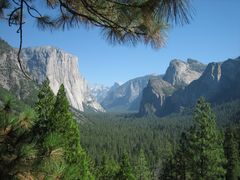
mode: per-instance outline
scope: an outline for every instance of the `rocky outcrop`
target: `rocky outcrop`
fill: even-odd
[[[189,59],[185,63],[184,61],[175,59],[171,61],[169,66],[164,76],[163,75],[163,79],[171,84],[176,87],[184,87],[189,84],[194,80],[198,79],[200,77],[206,66],[199,62],[195,60]]]
[[[78,68],[78,58],[71,54],[67,53],[62,50],[49,46],[45,46],[47,47],[27,48],[22,50],[22,56],[24,61],[27,66],[28,70],[31,75],[31,77],[39,83],[41,83],[44,79],[48,78],[50,82],[50,86],[54,93],[56,94],[61,84],[64,84],[67,96],[70,102],[71,106],[81,111],[84,111],[84,105],[89,106],[98,111],[103,111],[103,108],[95,100],[91,95],[90,90],[84,78],[80,74]]]
[[[198,79],[206,67],[205,65],[195,60],[189,59],[185,62],[177,59],[171,61],[169,66],[165,74],[162,78],[160,77],[149,80],[148,86],[143,90],[143,94],[139,111],[139,115],[142,116],[151,114],[160,115],[165,107],[165,102],[173,93],[175,91],[178,89],[183,89],[194,80]]]
[[[141,116],[152,114],[159,114],[159,111],[162,107],[163,103],[164,103],[166,98],[170,96],[174,92],[175,88],[170,84],[159,77],[153,77],[155,78],[150,78],[150,79],[146,88],[144,88],[139,113],[140,117]]]
[[[136,78],[128,81],[120,86],[115,85],[109,91],[106,96],[101,103],[101,104],[106,110],[111,111],[138,111],[140,104],[143,89],[147,86],[148,81],[152,75],[146,75],[148,76],[140,77]]]

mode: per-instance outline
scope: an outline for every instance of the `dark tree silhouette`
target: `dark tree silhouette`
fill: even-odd
[[[188,23],[191,18],[190,4],[189,0],[109,0],[44,0],[41,2],[45,3],[49,10],[47,15],[43,15],[39,10],[38,5],[36,0],[0,0],[0,18],[8,21],[9,26],[15,25],[18,26],[17,32],[20,36],[20,41],[18,55],[18,60],[21,70],[23,71],[20,55],[22,46],[23,26],[27,21],[27,17],[31,17],[37,20],[37,26],[41,29],[46,29],[50,28],[51,30],[58,29],[73,28],[81,25],[85,25],[89,27],[96,26],[101,28],[103,36],[112,43],[129,43],[134,45],[138,42],[142,42],[156,48],[162,47],[164,44],[167,30],[171,24],[181,24]],[[7,12],[11,12],[8,15]]]

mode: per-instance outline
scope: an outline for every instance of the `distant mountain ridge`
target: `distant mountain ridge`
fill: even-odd
[[[149,94],[143,94],[143,99],[142,105],[150,104],[156,109],[150,113],[160,116],[164,116],[169,114],[173,112],[179,112],[183,109],[187,107],[192,107],[200,96],[205,96],[206,100],[214,104],[219,103],[227,102],[233,100],[240,99],[240,57],[234,59],[229,59],[223,62],[217,63],[209,63],[205,70],[199,78],[193,81],[187,86],[184,88],[180,88],[173,93],[172,95],[165,98],[165,102],[160,106],[154,105],[157,100],[156,96],[151,102],[144,101],[144,96],[147,96]],[[151,112],[143,112],[140,107],[139,114],[142,115],[146,115]],[[154,89],[154,87],[151,88]]]
[[[104,85],[98,84],[93,84],[95,85],[90,85],[90,89],[91,93],[97,101],[97,102],[101,102],[105,97],[110,89],[111,88]]]
[[[149,80],[154,75],[145,75],[147,76],[140,77],[133,79],[132,79],[121,85],[117,84],[114,85],[109,91],[104,99],[102,100],[101,105],[108,111],[138,111],[142,94],[142,90],[146,87]]]
[[[195,60],[189,59],[185,63],[184,61],[175,59],[171,61],[169,67],[164,75],[148,75],[130,80],[118,87],[112,91],[107,93],[106,97],[100,102],[105,109],[109,111],[137,111],[141,109],[144,115],[144,108],[140,107],[145,103],[141,103],[142,99],[142,95],[151,91],[144,90],[148,85],[148,88],[157,81],[165,85],[171,89],[172,94],[176,89],[184,87],[194,80],[198,79],[206,67],[207,66]],[[162,93],[161,96],[165,100],[165,95],[164,97]],[[143,97],[146,101],[149,97],[149,95],[147,99]],[[153,92],[157,89],[155,88]]]

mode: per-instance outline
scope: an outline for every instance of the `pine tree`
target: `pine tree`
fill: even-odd
[[[20,176],[25,176],[23,175],[27,173],[27,169],[29,171],[28,175],[32,177],[32,170],[34,170],[30,168],[37,153],[36,151],[35,144],[30,141],[32,140],[28,138],[31,128],[34,123],[34,115],[33,111],[29,110],[22,113],[18,116],[14,114],[11,108],[11,103],[9,100],[5,105],[0,111],[0,179],[4,179],[4,178],[8,179]]]
[[[216,179],[223,178],[225,174],[225,169],[224,171],[223,165],[225,162],[222,138],[219,133],[216,126],[216,119],[214,114],[211,109],[209,104],[203,99],[205,98],[200,98],[197,103],[195,110],[193,120],[194,118],[195,125],[190,129],[188,137],[188,148],[187,152],[188,160],[188,167],[190,174],[191,178],[196,179],[202,180],[209,179]]]
[[[60,161],[63,165],[62,158],[61,148],[55,146],[54,148],[48,150],[48,152],[39,151],[39,144],[37,139],[34,135],[33,130],[34,123],[37,121],[35,112],[31,109],[27,109],[23,112],[19,114],[15,114],[11,109],[11,104],[8,102],[0,112],[0,179],[42,179],[51,177],[52,178],[57,177],[61,178],[63,174],[59,170],[56,166]],[[53,163],[56,167],[51,172],[47,170]]]
[[[80,149],[80,135],[77,123],[76,122],[73,118],[73,116],[69,109],[69,104],[63,85],[61,85],[59,89],[53,111],[52,110],[50,121],[51,131],[56,133],[60,133],[62,136],[63,142],[66,149],[68,155],[67,159],[71,162],[75,161],[76,157],[75,152],[76,154],[76,150]]]
[[[145,157],[144,152],[141,148],[139,155],[137,163],[135,169],[135,175],[137,180],[147,180],[151,179],[151,172],[148,166],[148,164]]]
[[[108,158],[108,156],[104,155],[102,159],[102,162],[101,162],[98,174],[98,179],[103,180],[105,180],[114,179],[119,169],[119,168],[118,164],[114,161]]]
[[[40,137],[43,136],[50,130],[49,123],[54,106],[55,101],[55,97],[49,85],[49,81],[47,78],[42,84],[40,89],[39,91],[37,104],[36,102],[35,106],[35,110],[37,113],[38,117],[38,121],[35,127],[36,130],[35,131]]]
[[[102,29],[107,39],[114,43],[132,42],[134,44],[139,41],[148,44],[150,44],[155,47],[161,47],[164,43],[165,32],[169,24],[176,23],[184,24],[189,22],[191,18],[190,4],[189,0],[168,1],[150,0],[112,1],[100,0],[96,1],[82,0],[71,1],[63,0],[43,0],[43,2],[49,9],[45,15],[40,14],[39,8],[39,4],[33,1],[19,0],[19,3],[15,3],[8,0],[1,0],[0,13],[1,17],[8,19],[10,25],[20,25],[19,31],[22,35],[22,25],[23,21],[26,22],[25,16],[29,16],[33,18],[37,21],[37,27],[41,29],[47,29],[45,28],[55,29],[62,28],[62,29],[74,27],[81,25],[88,25],[90,24]],[[59,8],[62,10],[56,15],[51,12]],[[33,16],[32,12],[38,12]],[[7,13],[12,14],[9,17]]]
[[[226,179],[229,180],[238,180],[240,177],[240,161],[238,148],[238,144],[236,139],[234,136],[234,130],[231,128],[227,128],[225,134],[224,146],[225,154],[227,161],[226,170],[227,168]]]
[[[51,133],[61,134],[61,139],[62,137],[61,143],[64,149],[66,162],[68,165],[65,172],[66,179],[79,179],[88,180],[93,178],[93,177],[90,171],[90,159],[81,147],[80,144],[80,135],[78,125],[69,109],[70,108],[68,100],[63,85],[61,85],[57,94],[56,100],[53,111],[52,110],[50,121],[50,129]]]
[[[187,178],[187,166],[188,162],[187,151],[188,146],[187,141],[187,137],[185,133],[182,133],[178,148],[174,156],[174,172],[175,178],[173,179],[186,180]]]
[[[136,180],[136,178],[133,173],[132,168],[129,161],[128,155],[125,153],[124,153],[121,159],[120,165],[120,169],[115,179],[122,180]]]
[[[164,163],[163,172],[164,173],[160,174],[160,178],[159,179],[167,180],[171,180],[174,179],[175,175],[175,165],[176,167],[175,163],[174,158],[170,156],[170,157],[167,158]]]

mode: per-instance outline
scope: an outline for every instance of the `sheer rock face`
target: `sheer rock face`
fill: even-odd
[[[163,80],[163,79],[159,77],[155,77],[150,79],[146,88],[144,88],[139,113],[140,117],[141,116],[152,114],[158,114],[159,108],[160,110],[162,106],[165,101],[165,99],[173,93],[175,89],[171,84]]]
[[[202,64],[195,60],[189,59],[185,62],[180,60],[176,60],[176,59],[171,61],[169,66],[163,78],[163,79],[171,84],[176,87],[184,87],[189,84],[194,80],[198,79],[201,75],[205,68],[205,65]]]
[[[59,49],[48,46],[47,47],[27,48],[22,50],[22,57],[32,78],[39,84],[47,78],[48,78],[50,82],[50,87],[56,95],[61,84],[64,84],[67,96],[70,102],[71,106],[81,111],[84,111],[84,105],[91,107],[97,111],[104,111],[102,107],[95,100],[91,95],[90,91],[86,82],[84,78],[79,74],[78,67],[78,58],[71,54],[65,52]]]

